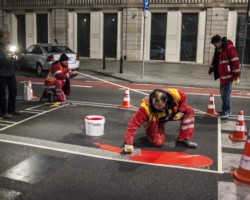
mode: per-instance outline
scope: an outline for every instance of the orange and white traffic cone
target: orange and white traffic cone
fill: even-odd
[[[207,114],[206,112],[205,115],[214,116],[218,115],[218,114],[215,110],[215,106],[214,95],[212,94],[211,93],[210,97],[207,110]]]
[[[35,96],[33,91],[31,81],[29,79],[28,84],[31,89],[31,95],[32,99],[36,99],[38,97],[36,96]]]
[[[232,171],[231,173],[234,179],[240,182],[245,184],[250,185],[250,132],[249,130],[247,141],[246,141],[243,153],[240,164],[239,168]]]
[[[125,90],[124,99],[122,104],[121,107],[125,108],[129,108],[133,107],[130,103],[130,99],[129,90],[127,87]]]
[[[246,141],[247,137],[245,134],[246,130],[245,129],[244,116],[244,112],[242,111],[240,111],[238,115],[238,118],[236,124],[235,129],[233,134],[229,135],[229,137],[232,141],[236,141],[241,142]]]

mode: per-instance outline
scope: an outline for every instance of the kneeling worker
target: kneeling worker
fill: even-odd
[[[45,80],[45,88],[48,89],[55,89],[55,91],[56,101],[61,102],[66,102],[66,98],[65,95],[69,95],[70,93],[70,83],[69,79],[74,77],[77,76],[77,72],[75,71],[71,71],[68,66],[68,61],[69,59],[67,55],[66,54],[62,54],[59,60],[53,63],[51,68]]]
[[[176,142],[176,146],[191,148],[196,148],[197,144],[189,140],[193,137],[194,131],[194,109],[187,105],[186,95],[178,89],[169,88],[165,89],[158,89],[154,90],[151,94],[143,99],[139,108],[130,121],[127,128],[125,139],[125,144],[123,150],[124,153],[132,153],[134,149],[133,144],[135,134],[137,130],[140,126],[144,124],[146,134],[148,138],[150,143],[154,146],[159,147],[163,145],[166,137],[165,134],[164,126],[166,122],[171,121],[181,120],[181,124],[179,133],[178,138]]]

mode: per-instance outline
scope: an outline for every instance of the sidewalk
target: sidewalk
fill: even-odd
[[[203,88],[219,88],[219,80],[214,81],[213,75],[209,76],[208,71],[209,66],[204,64],[170,63],[163,62],[157,61],[145,61],[144,66],[144,75],[142,72],[143,66],[142,62],[130,61],[123,61],[122,73],[120,73],[120,61],[108,60],[106,58],[105,67],[105,71],[103,68],[103,60],[99,60],[81,59],[80,71],[89,71],[97,73],[101,75],[112,77],[117,79],[117,83],[118,81],[125,80],[132,83],[151,84],[158,84],[170,86],[200,87]],[[237,85],[233,85],[233,90],[250,90],[250,83],[247,78],[250,77],[250,67],[244,67],[242,71],[241,82]]]

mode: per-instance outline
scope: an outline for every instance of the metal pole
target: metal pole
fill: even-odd
[[[145,41],[145,31],[146,33],[145,28],[146,14],[146,12],[148,11],[144,10],[144,18],[143,33],[143,42],[142,57],[142,65],[141,78],[145,77],[144,76],[144,55]]]
[[[120,59],[120,73],[123,73],[123,56],[121,56]]]
[[[247,30],[248,26],[249,12],[249,8],[250,0],[248,0],[248,3],[246,17],[245,30],[244,37],[243,46],[242,55],[241,62],[241,66],[240,71],[241,69],[241,73],[242,75],[242,71],[244,59],[245,50],[246,40]]]
[[[105,53],[103,53],[103,70],[107,69],[106,68],[106,62],[105,57]]]

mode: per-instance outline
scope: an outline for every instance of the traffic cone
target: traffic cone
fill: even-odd
[[[205,115],[214,116],[219,114],[215,111],[215,106],[214,95],[212,94],[211,93],[208,105],[207,112]]]
[[[35,96],[33,92],[32,85],[31,81],[29,79],[28,84],[28,85],[31,89],[31,93],[32,99],[36,99],[38,97],[36,96]]]
[[[130,99],[129,90],[127,87],[125,90],[124,99],[122,104],[121,107],[125,108],[129,108],[133,107],[130,103]]]
[[[239,168],[232,171],[231,173],[234,179],[245,184],[246,184],[250,185],[250,132],[249,130],[247,141],[246,141],[243,153],[240,164]]]
[[[235,129],[233,134],[229,135],[229,138],[233,141],[238,141],[238,142],[242,141],[246,141],[247,137],[245,134],[246,130],[245,129],[244,116],[244,112],[242,111],[240,111],[238,115],[238,118],[236,124]]]

